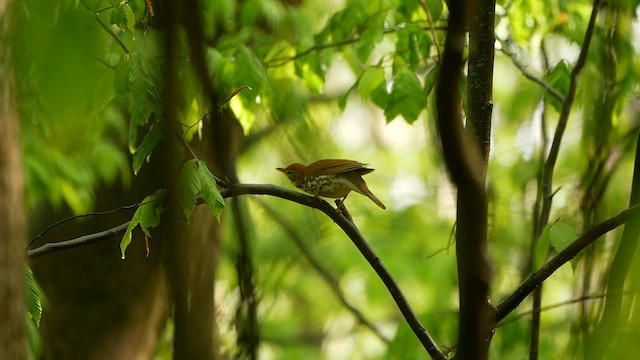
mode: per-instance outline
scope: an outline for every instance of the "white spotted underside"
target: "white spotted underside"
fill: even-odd
[[[334,192],[339,188],[345,187],[353,191],[363,194],[361,190],[356,187],[353,183],[339,176],[333,175],[321,175],[310,178],[305,178],[299,188],[309,193],[320,196],[327,196],[325,194]]]

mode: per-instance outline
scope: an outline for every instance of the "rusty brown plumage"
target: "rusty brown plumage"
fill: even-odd
[[[362,176],[375,170],[366,167],[366,164],[351,160],[339,159],[326,159],[317,161],[307,166],[297,163],[292,164],[285,168],[277,168],[277,170],[285,174],[294,185],[304,191],[317,196],[332,198],[343,198],[343,201],[352,190],[368,197],[382,209],[386,208],[384,204],[369,190]]]

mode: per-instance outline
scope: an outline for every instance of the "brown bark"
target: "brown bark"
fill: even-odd
[[[25,227],[23,193],[24,182],[21,161],[21,148],[19,140],[18,117],[16,106],[15,89],[11,43],[10,38],[13,2],[9,0],[0,0],[0,275],[0,344],[0,359],[27,359],[25,294],[24,283],[24,266],[23,247],[25,243]]]
[[[493,3],[489,1],[459,1],[449,1],[450,12],[448,30],[436,94],[436,101],[438,128],[444,157],[450,176],[458,191],[456,244],[459,284],[460,314],[456,359],[487,359],[495,318],[495,311],[489,300],[489,289],[492,277],[492,271],[487,255],[487,236],[488,206],[485,185],[490,138],[493,61]],[[470,30],[469,61],[467,130],[463,128],[460,84],[464,62],[463,55],[467,22]]]

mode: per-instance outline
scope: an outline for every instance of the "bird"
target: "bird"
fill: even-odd
[[[369,190],[362,176],[374,171],[374,169],[366,168],[366,164],[351,160],[339,159],[323,159],[312,163],[306,166],[299,163],[294,163],[284,168],[277,168],[275,169],[285,174],[294,186],[304,191],[317,197],[338,198],[342,198],[343,203],[351,190],[366,196],[381,208],[386,209],[385,205]]]

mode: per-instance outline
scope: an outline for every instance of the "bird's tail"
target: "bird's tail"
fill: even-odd
[[[386,209],[385,205],[366,187],[366,185],[365,184],[364,192],[367,197],[368,197],[381,208],[384,209]]]

